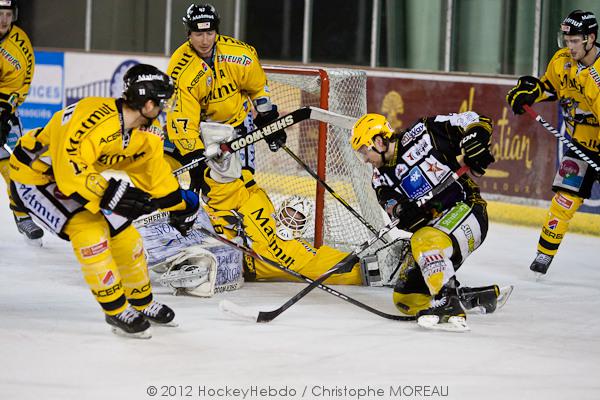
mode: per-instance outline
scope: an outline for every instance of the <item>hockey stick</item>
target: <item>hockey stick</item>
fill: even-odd
[[[299,164],[320,184],[341,204],[369,230],[376,235],[378,234],[378,231],[370,224],[355,210],[321,178],[301,159],[290,149],[285,145],[280,147],[295,160]],[[387,241],[383,237],[382,240],[387,245]]]
[[[378,235],[365,242],[356,250],[351,253],[314,281],[275,310],[263,312],[260,312],[256,322],[270,322],[313,290],[333,274],[346,270],[358,261],[358,254],[364,251],[388,232],[399,224],[400,220],[396,218],[379,231]],[[468,166],[463,166],[449,176],[437,186],[428,194],[416,200],[416,203],[419,207],[423,205],[436,195],[440,193],[457,180],[458,178],[469,170]]]
[[[576,142],[570,140],[562,134],[545,120],[528,105],[522,106],[529,116],[540,123],[545,129],[551,133],[563,143],[578,156],[598,172],[600,172],[600,159],[597,154],[592,153],[591,151],[583,147]]]
[[[203,233],[231,247],[235,248],[252,257],[293,276],[312,284],[315,281],[291,269],[287,268],[276,262],[262,256],[251,249],[229,240],[201,226],[199,228]],[[411,316],[405,316],[389,314],[373,308],[368,305],[343,294],[323,284],[318,284],[317,287],[331,294],[363,309],[387,319],[403,321],[412,321],[416,319]],[[222,301],[220,307],[224,310],[246,318],[249,318],[257,322],[269,322],[262,316],[263,312],[253,312],[251,315],[246,312],[240,312],[242,308],[229,301]]]

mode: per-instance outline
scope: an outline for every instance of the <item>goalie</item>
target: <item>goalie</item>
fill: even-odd
[[[281,224],[275,221],[275,208],[265,191],[255,186],[248,189],[242,174],[242,167],[239,154],[221,153],[220,144],[234,138],[235,132],[233,126],[215,123],[201,122],[202,140],[205,146],[205,154],[208,158],[204,179],[206,189],[202,194],[211,223],[217,233],[231,239],[242,240],[244,245],[253,249],[256,253],[313,279],[318,277],[330,267],[345,257],[347,253],[326,246],[316,249],[300,237],[306,227],[310,212],[310,206],[308,202],[296,196],[285,202],[279,213]],[[295,280],[286,273],[250,257],[245,257],[245,280]],[[356,285],[373,284],[373,278],[377,274],[361,272],[361,268],[357,265],[351,272],[332,276],[326,283]]]

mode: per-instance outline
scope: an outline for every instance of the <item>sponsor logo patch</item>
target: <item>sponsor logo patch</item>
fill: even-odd
[[[101,242],[88,247],[82,248],[81,248],[80,252],[83,258],[89,258],[97,255],[107,250],[108,248],[108,242],[109,241],[105,240]]]
[[[412,200],[420,197],[426,194],[433,189],[431,185],[418,167],[414,166],[410,171],[407,176],[402,179],[401,184],[402,189],[408,197]]]
[[[569,199],[562,195],[563,194],[558,193],[555,197],[556,202],[562,207],[566,209],[571,209],[572,205],[573,205],[573,201]]]
[[[104,276],[102,279],[102,283],[105,285],[111,285],[114,283],[115,279],[114,274],[112,271],[113,270],[109,270]]]
[[[548,222],[548,228],[552,230],[556,229],[557,226],[559,222],[557,219],[553,219]]]

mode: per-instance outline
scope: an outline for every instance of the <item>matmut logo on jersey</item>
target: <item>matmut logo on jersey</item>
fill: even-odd
[[[408,197],[412,200],[421,197],[431,191],[432,187],[417,165],[411,169],[406,177],[402,179],[401,184],[402,189]]]

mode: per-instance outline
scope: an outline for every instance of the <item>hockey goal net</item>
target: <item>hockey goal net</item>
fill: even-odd
[[[282,149],[274,153],[270,151],[264,142],[259,142],[256,147],[256,179],[258,184],[266,190],[277,208],[286,197],[299,194],[312,202],[315,210],[305,237],[317,246],[324,244],[348,251],[368,240],[373,234]],[[371,186],[372,168],[360,162],[349,145],[350,130],[316,121],[308,120],[287,129],[287,146],[314,171],[345,201],[376,229],[380,229],[386,222]],[[273,102],[278,106],[281,116],[304,106],[314,106],[340,114],[357,118],[366,113],[366,75],[365,71],[337,68],[299,68],[266,66],[266,70]],[[397,263],[397,258],[387,249],[377,254],[385,280]],[[383,244],[379,243],[367,252],[373,253]]]

